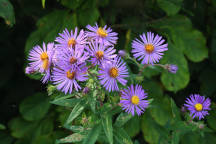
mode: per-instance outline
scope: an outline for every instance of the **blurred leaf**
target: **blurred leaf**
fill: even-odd
[[[84,139],[83,144],[95,144],[96,141],[98,136],[99,136],[99,135],[101,131],[102,126],[100,122],[99,124],[96,124],[91,130],[88,134],[88,136]]]
[[[112,117],[111,116],[107,114],[108,115],[104,115],[104,117],[102,119],[102,126],[103,124],[104,131],[110,144],[113,144],[113,132],[112,121]]]
[[[169,49],[164,56],[161,61],[161,63],[166,64],[166,63],[170,63],[174,64],[178,66],[178,70],[176,74],[173,74],[166,71],[163,72],[161,76],[161,80],[166,89],[170,91],[177,91],[186,87],[188,83],[190,78],[187,61],[184,56],[179,47],[175,45],[170,42],[169,43]]]
[[[82,101],[81,101],[77,103],[71,112],[66,122],[66,124],[68,124],[72,122],[75,118],[81,114],[84,109],[86,105],[87,104]]]
[[[215,112],[210,112],[210,113],[207,117],[207,122],[210,128],[212,128],[215,132],[216,130],[216,124],[215,126],[216,122],[216,116]]]
[[[42,42],[46,42],[45,43],[54,41],[55,37],[66,28],[70,29],[75,27],[77,24],[76,18],[76,14],[75,13],[71,14],[67,11],[61,10],[56,10],[46,15],[37,21],[37,24],[36,24],[38,28],[37,30],[31,33],[26,42],[25,49],[25,53],[28,54],[29,50],[30,50],[36,45],[42,45]]]
[[[146,111],[142,118],[141,123],[141,127],[143,134],[144,137],[147,142],[153,144],[164,143],[168,143],[167,141],[168,137],[168,133],[169,134],[167,130],[163,127],[157,124],[147,112]]]
[[[61,4],[66,7],[74,10],[77,8],[82,4],[83,0],[61,0]]]
[[[5,130],[6,129],[5,125],[1,124],[0,125],[0,130]]]
[[[124,112],[120,113],[116,120],[114,125],[117,127],[121,127],[126,123],[132,118],[132,115]]]
[[[155,107],[150,109],[151,113],[152,116],[157,123],[162,126],[166,126],[164,125],[168,123],[167,122],[172,120],[173,119],[172,114],[170,102],[170,99],[167,97],[163,97],[165,98],[160,98],[159,100],[155,100],[153,103]]]
[[[148,80],[150,81],[144,81],[143,87],[145,91],[148,95],[149,96],[154,98],[158,98],[163,96],[163,93],[161,85],[157,82],[152,80]]]
[[[0,144],[12,144],[13,140],[13,139],[10,135],[5,132],[0,131]]]
[[[157,0],[157,2],[160,8],[164,10],[167,14],[168,15],[174,15],[181,9],[181,5],[183,0]]]
[[[28,97],[22,101],[19,107],[19,110],[23,117],[25,119],[29,121],[33,121],[42,119],[46,114],[48,111],[50,106],[49,99],[47,96],[42,93],[38,93],[32,96]]]
[[[56,139],[56,144],[65,143],[73,143],[82,141],[86,136],[79,133],[75,133],[73,134],[72,134],[64,138],[57,140]]]
[[[31,136],[31,135],[35,130],[37,126],[38,123],[36,122],[32,123],[34,122],[28,122],[23,119],[19,117],[13,119],[8,123],[10,124],[8,124],[11,131],[11,135],[16,138],[21,138],[25,136]]]
[[[42,4],[42,7],[45,8],[45,1],[47,0],[41,0]]]
[[[4,18],[7,25],[13,26],[15,23],[15,19],[13,7],[9,0],[0,0],[0,17],[3,17]]]
[[[172,114],[173,119],[176,120],[180,121],[181,119],[179,108],[177,107],[175,101],[171,98],[170,97],[171,102],[171,106]]]
[[[133,116],[124,126],[124,128],[127,133],[130,137],[133,137],[137,135],[140,131],[140,117],[138,116]]]
[[[41,136],[36,137],[36,139],[34,139],[34,141],[30,144],[53,144],[54,142],[54,140],[52,139],[53,138],[47,135],[45,135]]]
[[[98,19],[100,14],[97,8],[94,8],[90,9],[82,10],[78,11],[78,21],[81,26],[85,26],[89,24],[92,25],[96,24],[95,23]]]
[[[116,127],[118,128],[114,128],[114,137],[115,141],[116,141],[120,144],[133,144],[132,140],[131,139],[125,130],[122,128]]]

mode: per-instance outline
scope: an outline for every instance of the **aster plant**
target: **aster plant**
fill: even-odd
[[[113,133],[117,134],[122,132],[125,133],[123,126],[128,121],[137,115],[139,120],[141,115],[149,115],[147,111],[152,107],[155,108],[158,106],[153,105],[151,92],[145,90],[145,81],[142,76],[143,70],[149,66],[154,67],[158,66],[168,71],[172,76],[178,72],[178,66],[171,64],[161,64],[159,62],[168,49],[168,44],[163,37],[151,32],[144,33],[132,41],[132,57],[125,50],[119,50],[117,55],[116,45],[118,38],[116,32],[106,25],[103,27],[98,26],[96,22],[95,26],[86,25],[86,30],[79,31],[77,27],[73,30],[66,29],[56,37],[54,42],[43,44],[42,48],[38,45],[34,46],[30,51],[28,57],[29,63],[25,70],[26,74],[31,75],[39,72],[42,76],[42,83],[48,83],[48,93],[51,95],[52,103],[63,106],[73,107],[71,112],[63,127],[72,130],[74,133],[68,137],[57,140],[57,143],[74,142],[75,141],[68,141],[72,136],[75,140],[77,135],[82,136],[78,142],[89,143],[87,136],[91,136],[93,132],[98,132],[97,136],[101,136],[101,140],[112,144],[118,141],[113,135]],[[185,107],[190,111],[190,115],[194,118],[202,119],[209,114],[210,106],[210,99],[196,94],[191,96],[186,101]],[[80,131],[74,127],[81,127],[87,131]],[[131,139],[124,137],[129,143],[133,143]],[[114,119],[116,124],[111,124]],[[134,73],[133,70],[138,71],[138,73]],[[101,132],[103,126],[104,132]],[[97,142],[94,138],[92,141]]]

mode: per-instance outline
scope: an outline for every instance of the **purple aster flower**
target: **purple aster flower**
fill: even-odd
[[[209,114],[208,111],[209,109],[210,111],[210,108],[211,102],[209,98],[205,99],[205,97],[203,96],[198,95],[200,94],[191,94],[189,99],[188,97],[186,100],[186,104],[184,104],[190,112],[190,116],[192,116],[193,120],[196,116],[200,121],[203,117],[204,119],[204,116]]]
[[[73,33],[72,29],[70,32],[66,29],[62,32],[64,33],[59,33],[59,37],[57,37],[55,41],[59,43],[57,44],[56,45],[59,50],[66,49],[74,48],[75,49],[84,49],[85,46],[87,42],[86,36],[84,30],[80,30],[79,35],[78,33],[78,29],[76,26],[74,33]]]
[[[61,54],[59,54],[59,61],[61,64],[68,65],[78,66],[84,63],[85,63],[85,62],[89,57],[88,53],[83,50],[85,49],[79,49],[81,50],[75,49],[76,50],[72,49],[70,50],[62,50]]]
[[[132,45],[132,50],[133,56],[139,60],[142,60],[141,64],[152,64],[158,62],[162,57],[164,51],[168,50],[168,44],[163,44],[165,40],[160,36],[156,35],[154,38],[154,34],[155,33],[147,32],[147,37],[143,32],[143,35],[140,35],[141,41],[137,39],[133,40]]]
[[[45,83],[50,79],[50,71],[52,62],[52,58],[54,53],[54,43],[48,43],[46,48],[46,46],[44,42],[43,44],[43,48],[37,45],[38,46],[32,47],[34,48],[30,51],[28,60],[32,62],[30,62],[30,67],[31,67],[36,71],[40,71],[38,72],[43,73],[45,74],[43,78],[42,77],[42,82]]]
[[[173,64],[168,64],[164,66],[166,67],[165,68],[171,73],[175,73],[174,74],[177,72],[178,68],[178,66]]]
[[[84,64],[79,66],[81,68],[79,68],[72,66],[64,66],[54,67],[53,71],[52,80],[53,81],[56,86],[57,84],[57,89],[60,90],[66,94],[68,93],[72,93],[73,89],[73,86],[77,91],[81,88],[77,82],[78,81],[85,81],[89,78],[87,78],[88,75],[86,74],[87,70],[87,68]]]
[[[103,27],[98,27],[97,22],[95,26],[86,25],[88,26],[86,27],[89,31],[86,32],[87,36],[92,39],[95,40],[99,41],[99,43],[103,43],[105,45],[112,45],[116,44],[118,38],[117,35],[119,35],[115,32],[114,31],[113,33],[111,28],[107,28],[107,25],[106,25],[102,28]]]
[[[111,60],[117,56],[118,55],[114,54],[116,50],[115,50],[113,46],[104,46],[103,44],[96,42],[98,41],[93,42],[93,40],[90,44],[89,48],[87,48],[87,52],[88,51],[90,56],[92,56],[91,61],[90,59],[91,63],[92,63],[96,65],[97,64],[99,65]]]
[[[116,57],[112,62],[107,62],[104,66],[100,66],[99,74],[99,78],[100,82],[106,90],[111,91],[117,91],[119,90],[118,86],[117,81],[121,83],[122,85],[126,85],[127,81],[127,80],[123,79],[127,77],[128,77],[128,71],[126,65],[121,59],[120,57]]]
[[[121,107],[127,112],[132,114],[134,117],[135,111],[136,110],[137,115],[141,115],[145,110],[148,106],[149,104],[148,100],[143,100],[147,98],[147,92],[146,94],[142,88],[142,86],[138,85],[135,86],[135,88],[132,84],[131,86],[127,88],[129,89],[125,89],[121,91],[121,99],[123,100],[120,100]]]

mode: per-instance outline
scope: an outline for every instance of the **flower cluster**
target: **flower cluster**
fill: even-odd
[[[50,82],[55,85],[58,90],[63,92],[66,94],[71,94],[74,90],[79,91],[82,89],[83,94],[88,94],[89,88],[87,87],[82,87],[84,81],[88,80],[90,76],[96,76],[91,73],[92,68],[97,71],[97,77],[100,85],[110,92],[117,91],[121,92],[120,106],[128,113],[141,115],[149,105],[149,101],[147,99],[147,94],[140,85],[133,85],[133,84],[126,89],[122,89],[118,86],[126,86],[129,75],[127,64],[122,60],[130,55],[121,49],[117,55],[116,52],[115,45],[118,39],[117,33],[112,31],[112,29],[106,26],[100,28],[97,24],[94,26],[87,25],[87,30],[79,30],[77,29],[69,31],[66,29],[56,37],[55,42],[47,43],[47,46],[44,42],[42,47],[38,46],[34,46],[30,51],[28,59],[30,62],[26,69],[26,74],[32,74],[36,72],[43,74],[42,81],[44,83]],[[140,40],[136,38],[132,43],[132,53],[135,58],[143,64],[160,66],[172,73],[176,73],[178,69],[177,65],[167,64],[165,65],[157,64],[164,54],[163,52],[168,50],[168,45],[162,37],[151,32],[147,32],[147,35],[144,34],[140,35]],[[192,96],[190,101],[188,98],[186,106],[191,111],[191,115],[200,119],[204,117],[208,113],[210,102],[207,98],[206,102],[203,97]]]

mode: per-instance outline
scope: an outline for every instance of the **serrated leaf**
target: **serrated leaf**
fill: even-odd
[[[85,107],[86,103],[85,103],[82,101],[81,101],[77,103],[71,112],[66,122],[66,124],[68,124],[72,122],[75,118],[81,114]]]
[[[175,15],[180,10],[181,6],[183,0],[157,0],[157,2],[160,8],[164,10],[167,14],[168,15]]]
[[[64,129],[65,128],[72,131],[76,133],[80,133],[84,131],[85,130],[84,127],[80,126],[68,125],[64,125]]]
[[[15,19],[13,7],[9,0],[0,0],[0,17],[3,17],[4,18],[7,25],[13,26],[15,23]]]
[[[114,127],[114,137],[115,141],[116,141],[120,144],[133,144],[133,143],[130,137],[127,133],[123,128],[116,127],[115,129]]]
[[[128,122],[132,117],[132,115],[127,113],[123,113],[125,112],[121,113],[120,114],[117,118],[114,125],[117,127],[122,127],[126,122],[127,124],[127,120]]]
[[[84,139],[83,144],[95,144],[96,141],[101,131],[102,127],[101,123],[100,123],[98,124],[97,124],[89,131],[88,136]]]
[[[72,134],[64,138],[57,140],[56,139],[56,144],[65,143],[73,143],[82,141],[86,136],[87,135],[83,135],[79,133],[75,133],[73,134]]]
[[[106,116],[102,117],[102,123],[104,130],[105,133],[110,144],[113,144],[113,130],[112,123],[112,119],[110,115],[104,115]]]
[[[28,97],[22,101],[19,107],[19,110],[23,117],[25,119],[29,121],[34,121],[42,119],[46,114],[48,111],[50,106],[49,99],[47,96],[42,93],[38,93],[32,96]]]
[[[74,107],[77,103],[81,101],[81,100],[76,98],[66,99],[58,98],[60,99],[56,99],[50,102],[50,103],[61,106],[70,107]]]

